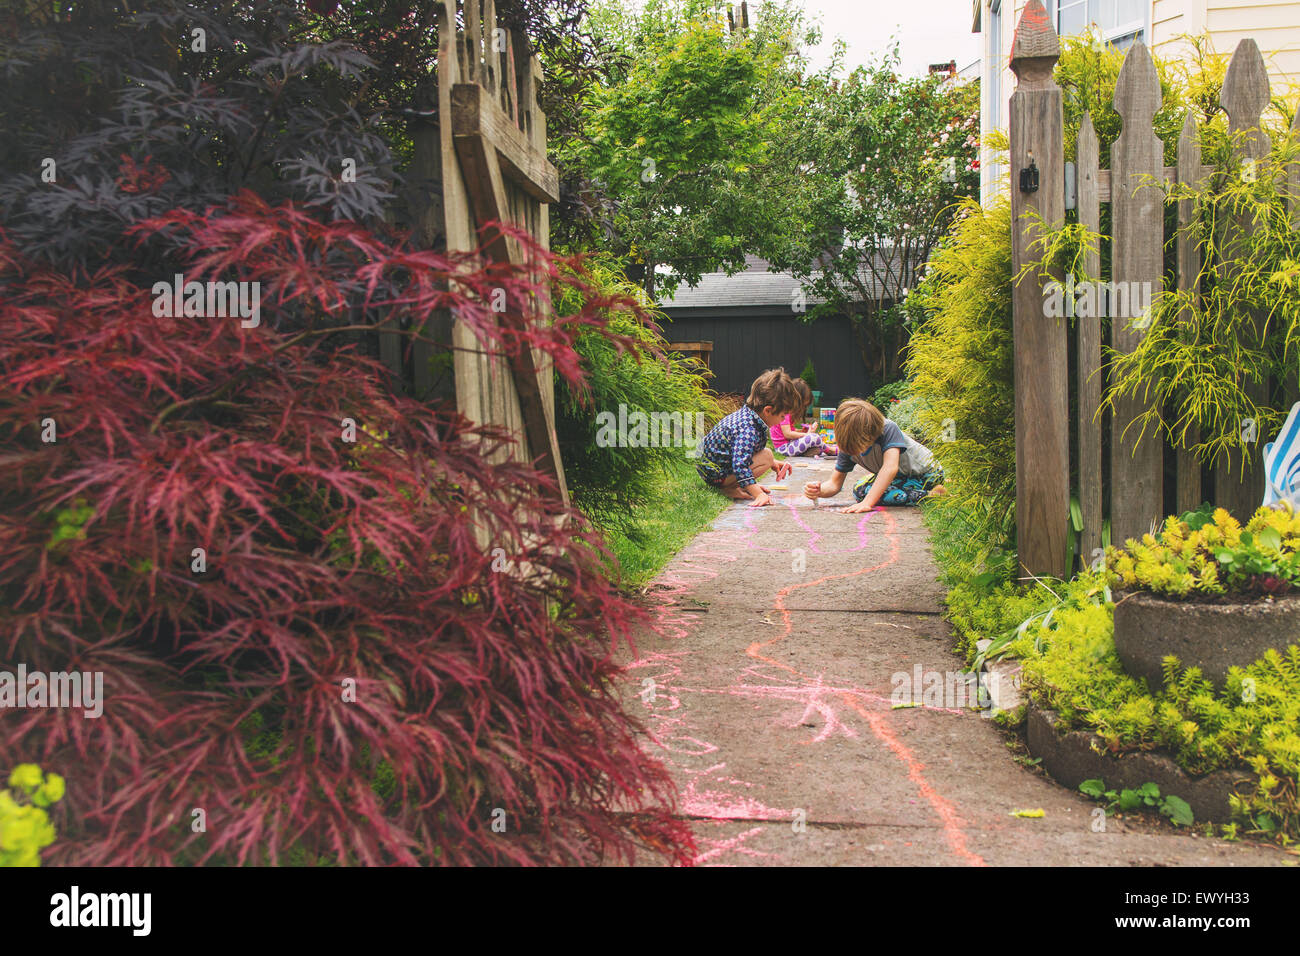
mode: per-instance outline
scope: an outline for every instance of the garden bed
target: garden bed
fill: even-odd
[[[1059,783],[1075,791],[1085,780],[1100,779],[1115,789],[1137,789],[1148,782],[1157,784],[1162,794],[1180,796],[1191,808],[1197,822],[1230,823],[1233,819],[1231,798],[1237,785],[1253,786],[1254,775],[1247,769],[1234,770],[1222,769],[1200,776],[1194,776],[1181,769],[1170,756],[1158,751],[1143,751],[1115,754],[1097,751],[1105,742],[1095,734],[1080,730],[1062,733],[1057,730],[1057,714],[1030,702],[1027,714],[1027,746],[1033,756],[1041,759],[1041,766]]]

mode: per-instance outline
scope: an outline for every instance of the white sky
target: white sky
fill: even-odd
[[[898,37],[903,70],[906,75],[924,74],[929,64],[955,60],[959,71],[980,57],[980,36],[971,32],[972,0],[802,0],[810,17],[820,17],[825,37],[822,46],[809,51],[813,69],[829,63],[831,38],[837,34],[848,43],[846,66],[850,69],[877,56],[891,45],[891,34]]]

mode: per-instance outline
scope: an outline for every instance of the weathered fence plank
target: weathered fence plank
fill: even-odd
[[[1080,548],[1086,565],[1102,541],[1103,511],[1103,473],[1101,403],[1103,382],[1101,364],[1102,324],[1101,315],[1076,318],[1076,356],[1078,457],[1076,463],[1079,485],[1079,500],[1083,521]],[[1085,113],[1077,139],[1077,207],[1079,222],[1094,234],[1100,233],[1100,200],[1098,188],[1099,144],[1090,113]],[[1084,271],[1096,281],[1101,278],[1101,258],[1099,248],[1088,253],[1084,263]]]
[[[421,248],[433,249],[443,241],[445,229],[445,208],[443,200],[442,158],[439,128],[434,122],[422,121],[411,125],[412,151],[411,180],[419,186],[420,201],[414,210],[413,223],[414,235]],[[414,395],[421,400],[433,399],[435,382],[433,372],[434,342],[449,342],[451,338],[451,318],[447,310],[440,310],[419,327],[411,348]],[[441,387],[437,397],[451,397]]]
[[[1181,199],[1178,210],[1178,233],[1176,239],[1177,278],[1179,291],[1192,291],[1199,301],[1198,284],[1202,261],[1196,226],[1192,219],[1194,212],[1194,200]],[[1183,443],[1177,450],[1176,495],[1176,509],[1180,513],[1195,509],[1203,500],[1200,462],[1190,450],[1199,440],[1199,429],[1190,429]],[[1177,166],[1179,183],[1198,187],[1203,181],[1199,136],[1193,113],[1188,111],[1178,143]],[[1188,321],[1188,315],[1184,312],[1183,323]]]
[[[1288,204],[1292,229],[1300,231],[1300,161],[1291,163],[1288,173]],[[1300,398],[1300,357],[1293,352],[1291,356],[1297,367],[1293,367],[1284,384],[1284,398],[1285,408],[1290,409]],[[1300,106],[1294,115],[1290,133],[1291,143],[1300,148]]]
[[[1257,163],[1266,156],[1269,148],[1268,136],[1260,129],[1260,117],[1269,100],[1269,83],[1263,58],[1254,39],[1244,39],[1238,45],[1227,70],[1220,99],[1229,119],[1229,132],[1236,140],[1234,157],[1239,164]],[[1264,499],[1264,475],[1262,449],[1256,423],[1239,422],[1238,427],[1243,438],[1242,449],[1220,457],[1216,467],[1216,502],[1242,521],[1252,514]],[[1240,334],[1254,344],[1259,342],[1263,333],[1262,316],[1253,314],[1245,318]],[[1243,389],[1254,403],[1261,406],[1266,401],[1268,382],[1243,382]],[[1221,242],[1225,260],[1231,260],[1239,245],[1233,236],[1223,236]],[[1239,221],[1229,227],[1234,236],[1251,227],[1247,221]],[[1232,281],[1233,269],[1225,270],[1224,281]]]
[[[1132,353],[1144,336],[1147,318],[1137,304],[1152,300],[1161,286],[1163,263],[1163,190],[1157,181],[1163,170],[1163,147],[1151,124],[1162,99],[1155,65],[1145,45],[1138,41],[1128,49],[1118,81],[1113,104],[1122,121],[1122,131],[1112,147],[1113,227],[1112,290],[1112,346],[1117,353]],[[1112,538],[1118,542],[1143,535],[1163,512],[1162,489],[1163,446],[1157,436],[1139,437],[1141,426],[1137,421],[1149,407],[1141,395],[1117,399],[1112,422],[1111,491]]]
[[[1016,283],[1013,293],[1015,419],[1016,431],[1016,515],[1019,560],[1025,573],[1063,577],[1068,571],[1069,461],[1069,432],[1067,319],[1046,316],[1043,278],[1027,274]],[[1013,172],[1012,197],[1013,271],[1018,275],[1025,264],[1039,258],[1031,251],[1034,240],[1042,234],[1042,222],[1050,228],[1064,222],[1064,191],[1062,92],[1051,75],[1060,53],[1059,41],[1040,0],[1029,0],[1016,30],[1010,65],[1018,80],[1009,108],[1010,162],[1013,171],[1036,165],[1038,180],[1037,190],[1022,192]]]
[[[1288,187],[1288,205],[1290,213],[1292,228],[1300,230],[1300,161],[1295,161],[1290,164],[1287,177]],[[1290,139],[1293,145],[1300,146],[1300,107],[1297,107],[1290,130]]]
[[[464,18],[467,56],[462,73],[462,81],[468,83],[481,82],[483,55],[481,24],[481,13],[478,0],[464,0],[463,14]]]
[[[1104,204],[1112,202],[1111,170],[1101,169],[1098,174],[1098,189],[1100,201]],[[1165,166],[1161,172],[1163,179],[1170,184],[1179,181],[1179,172],[1177,166]],[[1204,178],[1210,176],[1215,170],[1214,166],[1202,165],[1199,171]]]

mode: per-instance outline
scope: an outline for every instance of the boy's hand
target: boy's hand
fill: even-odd
[[[821,482],[815,481],[811,481],[804,484],[804,495],[811,499],[815,499],[820,498]]]
[[[841,514],[855,514],[873,511],[875,506],[867,506],[864,500],[842,510]]]
[[[750,507],[760,507],[770,505],[772,502],[771,496],[761,490],[760,492],[754,499]]]
[[[778,481],[784,480],[792,473],[793,467],[786,461],[776,462],[776,475]]]

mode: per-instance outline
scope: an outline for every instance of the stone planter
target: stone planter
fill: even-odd
[[[1164,656],[1173,654],[1184,667],[1198,666],[1209,681],[1221,687],[1231,666],[1247,666],[1263,656],[1269,648],[1285,651],[1289,644],[1300,643],[1300,596],[1289,595],[1272,600],[1235,604],[1214,604],[1169,601],[1145,592],[1133,592],[1116,602],[1114,617],[1114,642],[1122,665],[1132,675],[1146,678],[1153,691],[1163,687],[1161,663]]]
[[[1105,752],[1101,739],[1092,733],[1079,730],[1063,733],[1058,730],[1056,713],[1031,705],[1028,710],[1027,745],[1030,752],[1041,760],[1043,769],[1060,784],[1072,790],[1088,779],[1102,779],[1107,789],[1136,789],[1148,782],[1157,783],[1162,795],[1177,795],[1188,803],[1197,822],[1229,823],[1233,818],[1230,798],[1238,789],[1248,793],[1255,777],[1248,769],[1218,770],[1204,776],[1193,776],[1184,771],[1167,755],[1157,751],[1115,755]]]

